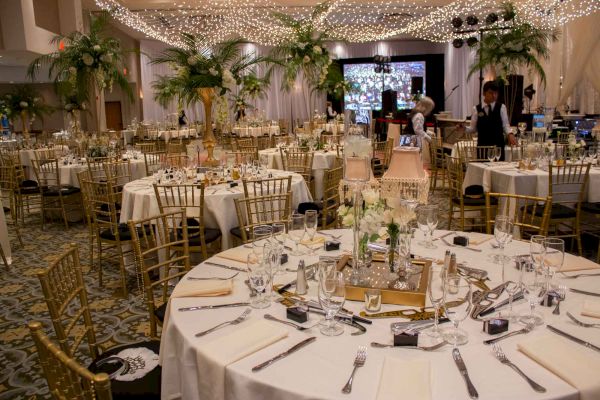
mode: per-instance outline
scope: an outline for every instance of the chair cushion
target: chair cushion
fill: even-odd
[[[146,374],[135,380],[129,381],[111,379],[111,387],[112,395],[114,400],[129,400],[140,399],[149,400],[154,399],[159,400],[161,391],[161,378],[162,368],[157,364],[154,368],[146,372]],[[88,368],[92,373],[106,372],[110,374],[116,369],[114,364],[107,363],[97,368],[96,363],[109,357],[115,356],[125,350],[137,353],[145,359],[145,365],[154,364],[148,358],[157,359],[159,353],[160,345],[160,341],[153,341],[141,342],[112,348],[105,352],[92,362]],[[141,365],[132,361],[130,363],[130,371]]]
[[[6,207],[3,206],[3,212],[6,213],[10,212],[10,208]]]
[[[166,312],[168,302],[165,302],[160,306],[156,308],[155,307],[154,313],[155,317],[162,323],[164,322],[164,320]]]
[[[484,191],[483,186],[479,185],[470,185],[464,189],[464,195],[465,197],[474,198],[484,198]]]
[[[576,218],[576,210],[572,208],[566,206],[562,204],[552,204],[551,210],[551,214],[550,219],[559,219]],[[534,214],[538,217],[542,217],[544,209],[543,207],[537,207]]]
[[[593,203],[587,202],[582,202],[581,207],[582,210],[593,214],[600,214],[600,202]]]
[[[122,223],[118,225],[119,240],[124,241],[132,240],[131,233],[127,224],[123,223]],[[116,236],[114,235],[110,229],[105,229],[100,233],[100,237],[107,240],[116,240]],[[140,229],[139,227],[138,230]]]
[[[464,206],[468,206],[472,207],[477,206],[485,206],[485,197],[469,197],[467,195],[463,196],[463,202]],[[498,202],[497,198],[492,197],[491,199],[490,197],[490,203],[495,206]],[[453,197],[452,202],[457,205],[460,205],[460,199],[458,198],[454,198]]]
[[[209,244],[217,240],[221,237],[221,231],[218,229],[209,228],[205,228],[204,232],[205,234],[205,243]],[[195,236],[188,239],[188,242],[190,246],[199,246],[201,245],[200,236],[198,235],[199,236]]]
[[[39,186],[37,181],[32,180],[24,180],[20,183],[20,187],[23,188],[31,188],[33,187],[37,188]]]
[[[298,213],[303,214],[305,214],[306,211],[311,210],[320,211],[322,208],[322,206],[316,203],[312,202],[303,202],[298,205]]]
[[[60,195],[65,196],[80,193],[80,188],[69,186],[68,187],[54,188],[49,188],[43,192],[44,197],[45,196],[54,197],[59,196],[59,192],[60,190]]]
[[[242,238],[242,235],[240,227],[239,226],[230,229],[230,234],[240,239]],[[250,232],[247,228],[246,231],[246,237],[250,237]]]

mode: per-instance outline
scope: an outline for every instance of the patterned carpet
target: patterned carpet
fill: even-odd
[[[114,293],[118,287],[118,266],[109,264],[105,265],[105,286],[101,289],[97,283],[97,273],[89,269],[88,238],[88,228],[82,224],[72,224],[67,231],[61,224],[47,224],[43,232],[39,226],[39,219],[35,218],[28,222],[31,227],[23,230],[23,247],[19,246],[11,226],[9,231],[13,252],[13,263],[9,270],[1,270],[0,278],[0,399],[16,399],[49,398],[48,388],[39,368],[36,352],[26,324],[33,319],[43,322],[47,334],[54,333],[36,273],[39,269],[44,268],[73,242],[79,244],[81,261],[84,268],[84,274],[98,340],[102,347],[106,349],[118,344],[133,343],[144,339],[149,331],[146,311],[139,297],[131,293],[126,300]],[[438,190],[428,201],[439,205],[441,217],[447,215],[447,197],[443,191]],[[589,258],[595,260],[597,241],[589,237],[584,237],[584,253]],[[440,219],[440,229],[447,229],[446,220]],[[132,276],[130,289],[135,287],[135,280]]]

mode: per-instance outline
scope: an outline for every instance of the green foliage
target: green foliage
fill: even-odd
[[[253,84],[252,93],[257,94],[259,91],[255,84],[262,83],[264,79],[268,82],[267,78],[259,79],[250,70],[258,64],[269,62],[269,58],[250,54],[242,54],[240,47],[245,41],[239,37],[208,47],[202,37],[183,33],[182,38],[184,48],[173,47],[165,49],[158,57],[152,60],[153,65],[167,63],[176,71],[174,76],[161,76],[153,84],[156,93],[155,98],[163,106],[173,99],[177,99],[180,105],[184,103],[191,104],[200,100],[197,89],[202,88],[213,87],[218,89],[218,95],[222,96],[236,86],[247,82]]]
[[[334,61],[330,66],[325,80],[313,89],[317,91],[322,91],[332,95],[334,99],[339,99],[343,97],[344,93],[348,93],[360,90],[359,89],[357,84],[352,84],[348,81],[344,79],[340,65]]]
[[[42,98],[32,85],[16,85],[13,90],[2,97],[3,109],[9,119],[13,120],[13,124],[17,118],[21,118],[21,114],[24,110],[31,121],[37,118],[43,119],[44,116],[52,113],[53,108],[45,104]]]
[[[114,84],[118,85],[129,97],[133,102],[133,94],[130,86],[123,72],[125,67],[124,60],[125,51],[122,50],[119,40],[103,35],[103,31],[108,21],[108,14],[104,13],[92,18],[89,35],[77,31],[64,35],[56,35],[50,43],[59,46],[59,50],[36,58],[28,67],[28,74],[31,79],[35,78],[41,67],[46,65],[50,68],[48,78],[53,78],[58,92],[62,97],[69,97],[76,96],[78,104],[90,99],[90,90],[94,85],[100,92],[106,88],[111,91]]]

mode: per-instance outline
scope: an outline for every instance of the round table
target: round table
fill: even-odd
[[[59,165],[60,181],[61,185],[67,185],[75,187],[80,187],[79,181],[77,177],[77,173],[88,169],[85,159],[81,159],[81,163],[65,164],[59,160]],[[131,172],[131,179],[136,180],[146,176],[145,162],[142,154],[141,160],[140,158],[130,160]]]
[[[205,223],[208,228],[219,228],[222,234],[222,249],[229,249],[231,240],[229,230],[239,225],[233,199],[244,197],[241,181],[238,186],[231,188],[226,184],[211,186],[205,189]],[[129,220],[137,220],[152,217],[160,213],[156,196],[153,187],[154,177],[148,177],[128,183],[124,186],[120,218],[120,222],[125,223]],[[298,204],[312,200],[308,187],[301,175],[284,171],[274,170],[268,170],[275,177],[292,175],[292,209],[297,208]]]
[[[19,150],[19,154],[21,163],[26,169],[27,177],[30,179],[35,179],[33,168],[32,160],[35,160],[35,149],[23,149]],[[56,151],[58,156],[68,153],[69,149],[67,145],[57,145],[52,148]]]
[[[181,138],[196,137],[196,128],[188,128],[190,129],[168,130],[162,130],[158,132],[158,138],[164,139],[168,143],[172,139]]]
[[[317,200],[321,200],[323,196],[322,186],[324,173],[325,170],[333,168],[337,154],[335,151],[328,151],[318,150],[313,153],[312,175],[314,179],[315,187],[315,196]],[[270,149],[259,150],[259,157],[268,157],[268,168],[282,169],[283,165],[280,150],[279,148],[268,148]]]
[[[376,399],[384,358],[389,357],[406,360],[427,360],[430,364],[431,399],[467,399],[468,395],[465,384],[453,360],[451,345],[429,352],[398,348],[368,348],[368,355],[365,365],[356,372],[352,394],[342,394],[341,389],[349,376],[358,345],[368,346],[371,341],[391,343],[390,323],[406,319],[375,319],[365,335],[351,336],[353,328],[346,326],[343,335],[335,337],[322,336],[317,328],[302,332],[273,322],[273,327],[288,329],[288,336],[225,367],[224,396],[214,397],[200,391],[198,374],[206,373],[197,356],[197,347],[232,333],[253,321],[262,320],[265,313],[286,320],[285,308],[276,302],[264,310],[253,309],[248,320],[238,325],[225,327],[214,333],[198,338],[195,334],[222,322],[234,319],[242,313],[243,307],[183,312],[177,309],[183,307],[223,304],[247,301],[249,292],[244,283],[246,276],[243,272],[234,279],[232,295],[217,297],[171,298],[169,323],[162,333],[161,353],[162,361],[162,398],[196,399],[201,398],[294,400],[299,399]],[[516,349],[516,345],[524,340],[553,334],[544,326],[539,326],[527,335],[518,335],[502,341],[501,345],[507,357],[533,379],[547,389],[546,393],[535,393],[515,371],[499,362],[493,355],[491,346],[484,345],[483,340],[493,337],[482,331],[482,323],[468,318],[460,324],[468,333],[470,341],[459,349],[481,399],[579,399],[579,391]],[[568,292],[560,315],[552,315],[552,308],[537,306],[547,323],[600,346],[600,331],[576,326],[565,315],[568,310],[578,316],[584,298],[594,298]],[[489,273],[488,286],[494,287],[501,283],[501,267],[491,261],[489,254],[493,251],[490,240],[477,246],[484,252],[478,253],[457,247],[450,248],[457,256],[459,262],[467,261],[469,266],[486,269]],[[253,373],[250,368],[271,358],[310,336],[316,336],[317,340],[288,357],[259,372]],[[419,244],[421,233],[417,232],[411,248],[415,255],[440,259],[449,247],[436,240],[437,249],[427,250]],[[319,255],[335,256],[351,249],[351,231],[338,231],[334,233],[343,233],[341,250],[332,252],[318,251],[301,258],[309,265],[317,261]],[[234,272],[202,263],[188,274],[199,277],[229,277]],[[599,290],[600,276],[576,279],[558,279],[560,283],[586,290]],[[527,254],[529,246],[527,242],[514,241],[506,247],[506,255]],[[363,309],[363,302],[346,301],[345,307],[357,313]],[[295,272],[276,277],[276,283],[287,283],[296,278]],[[215,256],[209,261],[240,267],[244,265]],[[600,354],[588,349],[582,348],[595,364],[600,363]],[[511,265],[505,270],[511,279],[518,280],[518,271]],[[316,283],[309,280],[309,298],[316,299]],[[526,312],[529,306],[521,301],[514,305],[515,311]],[[311,312],[306,326],[312,325],[322,317]],[[285,266],[295,268],[300,258],[292,256]],[[383,304],[382,311],[397,310],[402,306]],[[522,325],[515,323],[509,330],[521,329]],[[436,231],[435,235],[440,236],[445,231]],[[403,398],[400,390],[397,398]]]
[[[238,137],[256,137],[260,136],[267,135],[271,136],[280,134],[280,129],[278,125],[269,125],[267,126],[234,126],[232,130]]]

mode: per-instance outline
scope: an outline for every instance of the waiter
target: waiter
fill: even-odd
[[[474,106],[471,117],[470,126],[466,127],[466,132],[471,134],[477,132],[477,146],[495,146],[501,148],[501,161],[505,160],[505,144],[516,145],[517,141],[514,135],[510,130],[510,126],[508,118],[506,106],[497,101],[499,89],[496,81],[487,81],[483,87],[483,104]]]

